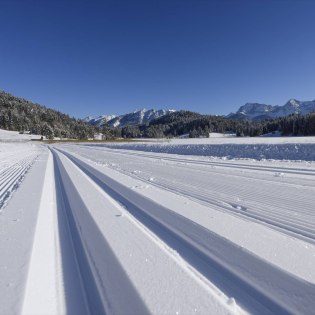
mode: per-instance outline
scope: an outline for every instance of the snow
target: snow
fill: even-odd
[[[21,134],[17,131],[11,131],[0,129],[0,142],[9,141],[9,142],[16,141],[25,141],[35,139],[39,139],[42,137],[39,135]]]
[[[287,172],[280,182],[273,170],[280,166],[284,172],[288,171],[284,166],[292,165],[282,162],[277,165],[273,162],[265,163],[259,171],[252,171],[251,166],[258,167],[256,162],[237,163],[231,170],[229,162],[219,164],[216,159],[204,164],[199,164],[202,160],[183,159],[179,155],[171,159],[164,155],[138,155],[136,160],[130,158],[130,152],[124,151],[117,153],[110,150],[99,150],[91,155],[88,150],[84,150],[84,146],[79,148],[71,147],[66,149],[80,154],[81,158],[86,157],[95,163],[97,168],[111,177],[136,190],[141,194],[158,202],[182,215],[187,214],[188,218],[209,229],[218,233],[232,241],[243,247],[249,248],[256,254],[269,261],[279,262],[286,265],[285,270],[295,274],[299,270],[301,277],[308,281],[315,282],[315,274],[311,267],[315,262],[314,252],[303,252],[311,255],[301,260],[302,254],[296,255],[296,249],[304,246],[296,244],[301,240],[288,238],[277,232],[286,232],[292,235],[292,229],[298,221],[302,228],[295,237],[299,237],[304,233],[302,229],[307,229],[309,225],[315,231],[312,210],[314,184],[313,180],[315,164],[308,169],[309,177],[304,173],[300,176]],[[292,246],[295,250],[280,256],[280,248],[287,248]],[[285,218],[286,226],[278,227],[278,214],[281,219]],[[295,162],[296,173],[300,167],[302,172],[306,164],[302,163],[298,169]],[[260,226],[271,218],[268,228]],[[304,205],[297,209],[297,197]],[[262,236],[261,240],[250,236],[255,233]],[[101,163],[105,154],[108,164]],[[303,216],[299,213],[304,213],[305,221],[302,225]],[[285,199],[294,198],[290,203]],[[276,243],[282,238],[283,244]],[[309,268],[301,268],[307,264]],[[170,196],[170,191],[176,194]],[[265,200],[266,194],[270,200]],[[233,220],[229,217],[233,213]],[[225,222],[221,226],[218,222]],[[212,182],[208,181],[211,175]],[[270,230],[271,227],[277,231]]]
[[[83,121],[89,123],[93,125],[99,126],[99,127],[103,125],[109,121],[112,120],[118,116],[114,115],[101,115],[101,116],[94,118],[90,116],[87,117],[83,119]]]
[[[146,141],[134,143],[91,145],[87,144],[59,144],[49,145],[24,141],[14,142],[13,136],[0,144],[0,193],[9,197],[4,201],[0,217],[0,314],[111,314],[115,313],[190,314],[220,314],[311,314],[315,306],[315,222],[314,218],[315,186],[314,138],[286,138],[274,137],[240,138],[217,135],[207,139],[183,139]]]
[[[82,155],[86,155],[95,160],[95,156],[106,156],[107,161],[115,160],[108,165],[115,167],[115,172],[110,171],[107,165],[96,168],[110,177],[139,191],[144,197],[152,199],[157,203],[206,228],[221,236],[213,242],[209,249],[209,243],[204,243],[205,236],[198,238],[198,245],[208,249],[211,253],[215,252],[216,259],[223,258],[219,262],[220,266],[224,265],[231,272],[238,275],[238,279],[244,277],[249,281],[253,281],[274,298],[284,301],[288,308],[299,309],[299,300],[294,297],[300,291],[304,291],[306,309],[310,306],[313,287],[309,288],[303,284],[305,280],[314,283],[315,278],[312,269],[314,262],[314,245],[308,244],[308,251],[304,247],[308,242],[303,239],[295,239],[291,242],[292,232],[289,225],[287,229],[288,235],[284,235],[275,223],[274,230],[264,226],[264,217],[258,225],[256,220],[247,221],[241,218],[230,217],[234,207],[230,206],[229,214],[221,212],[225,210],[219,202],[224,200],[221,192],[217,205],[213,202],[204,207],[197,204],[191,198],[197,199],[194,191],[189,192],[202,177],[201,172],[196,172],[196,165],[193,170],[198,176],[194,182],[192,171],[185,165],[179,168],[174,160],[168,167],[165,161],[161,161],[163,167],[158,168],[160,155],[155,159],[151,156],[152,164],[146,159],[146,166],[144,162],[145,158],[130,159],[130,153],[125,154],[125,160],[120,153],[100,150],[91,155],[90,148],[85,151],[81,145],[80,149],[67,147],[67,150],[77,151]],[[132,182],[129,177],[117,174],[117,170],[121,173],[127,173],[129,164],[134,171],[135,163],[141,169],[142,183],[146,180],[151,185],[145,186],[138,181]],[[244,253],[240,256],[239,249],[234,249],[230,247],[224,251],[226,239],[237,244],[239,248],[246,249],[255,255],[248,256]],[[151,187],[152,183],[148,171],[152,173],[153,169],[155,177],[154,184],[160,176],[162,191]],[[139,204],[145,203],[138,197],[134,197],[127,189],[128,200],[133,200]],[[171,225],[173,231],[177,229],[175,218],[164,218]],[[292,278],[287,276],[287,272],[304,279],[291,283]],[[190,184],[188,189],[181,192],[180,183]],[[188,260],[194,267],[197,262],[188,255],[184,258]],[[146,206],[147,212],[156,207],[159,213],[163,212],[156,206]],[[313,199],[313,192],[309,192],[308,199],[311,206]],[[190,229],[195,238],[198,234],[191,225]],[[263,261],[270,261],[276,268],[264,264]],[[178,232],[184,230],[185,234],[189,233],[187,228],[178,228]],[[216,180],[212,179],[220,188],[225,186]],[[189,199],[184,201],[178,196],[183,194]],[[116,190],[123,194],[124,188],[119,186]],[[200,186],[195,188],[199,192],[204,185],[202,182]],[[284,206],[283,211],[293,201],[288,201]],[[257,256],[261,259],[255,262],[250,260]],[[285,274],[278,274],[278,268],[285,271]],[[254,186],[253,180],[249,181],[248,187]],[[111,182],[110,187],[115,190],[115,184]],[[165,241],[163,233],[157,235]],[[261,181],[255,187],[260,190]],[[127,204],[123,199],[118,199],[121,203]],[[205,173],[204,179],[209,178],[209,174]],[[199,196],[199,201],[206,201]],[[256,272],[261,275],[258,280]],[[303,253],[298,254],[299,248]],[[274,198],[276,202],[277,191]],[[163,218],[158,214],[159,220]],[[201,196],[207,196],[206,192]],[[171,187],[169,182],[174,183]],[[286,290],[280,289],[285,286]],[[245,190],[241,185],[240,189]],[[271,191],[275,189],[271,186]],[[126,207],[131,208],[131,204]],[[182,256],[186,252],[181,252]],[[252,266],[257,266],[256,270]],[[232,180],[229,176],[228,181]]]
[[[38,147],[27,143],[0,143],[0,213],[14,192],[18,187],[24,178],[26,174],[39,155],[41,151]]]
[[[162,153],[188,155],[224,157],[230,159],[241,158],[261,160],[267,159],[284,160],[294,160],[315,161],[315,137],[298,137],[294,138],[284,137],[268,137],[246,138],[224,137],[211,137],[209,138],[187,139],[173,139],[171,140],[163,139],[159,141],[146,141],[134,143],[126,143],[118,144],[114,143],[97,145],[100,146],[115,149],[135,150],[140,151]]]
[[[55,249],[56,229],[57,214],[55,200],[53,192],[53,161],[50,153],[48,158],[46,171],[44,179],[44,185],[41,197],[33,245],[30,262],[30,266],[27,279],[24,300],[22,310],[22,314],[41,314],[45,313],[50,314],[64,313],[64,307],[57,305],[59,288],[61,280],[58,266],[60,263],[56,257]],[[38,295],[42,298],[37,300]]]
[[[89,248],[90,254],[93,259],[93,265],[98,271],[98,281],[106,283],[112,283],[116,281],[118,287],[111,292],[106,292],[110,299],[110,307],[115,309],[120,313],[128,313],[131,307],[134,313],[149,313],[162,314],[166,308],[169,313],[183,312],[204,314],[210,308],[219,313],[230,313],[224,308],[228,299],[223,296],[219,296],[217,290],[195,278],[195,274],[188,271],[180,258],[175,255],[149,231],[138,222],[118,203],[101,190],[88,176],[82,176],[80,169],[64,157],[60,156],[61,163],[66,167],[71,179],[80,176],[80,181],[75,180],[75,191],[84,201],[84,206],[80,204],[73,191],[70,195],[74,202],[73,212],[80,227],[86,225],[86,230],[81,234],[85,244]],[[102,267],[104,261],[112,261],[110,270]],[[137,292],[131,291],[129,281],[137,288]],[[109,246],[110,250],[100,252],[100,247]],[[122,270],[116,262],[115,258],[119,260]],[[105,300],[105,312],[109,307]],[[68,184],[64,189],[71,190]],[[123,295],[124,299],[116,298]],[[90,215],[94,220],[90,222]]]
[[[0,250],[1,254],[0,267],[0,314],[19,314],[21,310],[31,251],[33,244],[33,239],[43,185],[44,174],[46,169],[47,153],[43,150],[19,186],[6,206],[0,214]],[[17,146],[16,142],[14,145],[6,146],[7,154]],[[41,148],[28,146],[29,151],[35,150],[35,152]],[[23,144],[18,144],[18,148],[21,145],[26,146]],[[4,144],[0,144],[2,148]],[[0,182],[3,183],[3,178]]]

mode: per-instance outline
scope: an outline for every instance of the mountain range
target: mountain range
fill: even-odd
[[[290,99],[286,104],[282,106],[276,105],[275,106],[257,103],[247,103],[239,108],[236,113],[230,113],[227,118],[239,120],[260,121],[267,119],[271,119],[288,116],[292,114],[296,114],[305,115],[312,112],[315,112],[315,100],[311,101],[299,101],[295,99]]]
[[[287,103],[281,106],[277,105],[270,105],[258,103],[247,103],[239,108],[235,113],[231,113],[224,117],[231,119],[245,121],[262,121],[266,119],[273,119],[281,117],[285,117],[294,114],[305,115],[309,113],[315,112],[315,100],[311,101],[301,101],[294,99],[290,99]],[[147,124],[156,119],[171,113],[175,112],[175,110],[165,109],[156,110],[152,109],[147,110],[145,109],[141,109],[133,112],[118,116],[114,115],[104,115],[94,118],[89,116],[83,119],[83,121],[91,125],[99,127],[106,125],[110,127],[123,127],[137,125]]]
[[[138,125],[147,124],[156,119],[168,114],[175,112],[175,110],[167,109],[168,110],[162,109],[158,110],[150,109],[149,110],[145,109],[140,109],[142,110],[137,110],[133,112],[118,116],[114,115],[102,115],[96,118],[87,117],[82,120],[94,126],[101,127],[105,125],[105,124],[110,127],[124,127],[130,125]]]

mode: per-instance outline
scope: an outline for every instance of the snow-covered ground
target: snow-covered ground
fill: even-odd
[[[265,144],[269,145],[274,144],[278,145],[283,144],[306,144],[315,143],[315,136],[305,137],[273,137],[269,136],[253,137],[236,137],[232,135],[227,134],[211,133],[209,138],[187,138],[183,139],[177,138],[166,139],[168,138],[154,139],[146,138],[141,141],[149,144],[152,143],[166,144],[179,145],[195,145],[228,144],[250,144],[254,145],[261,144]],[[134,140],[139,140],[138,138]]]
[[[31,167],[34,162],[35,162],[41,151],[39,147],[28,143],[11,143],[0,143],[0,211],[4,207],[11,196],[18,187],[25,175]]]
[[[231,159],[236,158],[243,158],[261,160],[267,159],[288,160],[296,160],[315,161],[315,137],[254,137],[256,138],[242,137],[238,138],[234,137],[224,137],[215,135],[215,137],[194,139],[158,139],[143,141],[137,143],[119,144],[115,143],[105,144],[100,144],[99,146],[115,149],[135,150],[139,151],[174,154],[189,155],[208,156],[223,157]]]
[[[0,219],[0,314],[248,314],[314,314],[315,276],[315,163],[312,157],[315,138],[222,138],[186,139],[169,141],[102,145],[80,144],[57,144],[49,146],[29,143],[18,144],[6,143],[0,144],[1,161],[8,161],[0,170],[12,167],[29,156],[30,167],[11,198],[3,205]],[[270,157],[254,159],[257,145],[274,154]],[[302,149],[304,155],[300,158],[294,158]],[[7,181],[1,178],[0,186]],[[221,146],[220,151],[212,146]],[[299,149],[291,150],[296,144]]]
[[[38,135],[22,134],[21,134],[17,131],[9,131],[1,129],[0,130],[0,142],[5,142],[10,141],[8,142],[17,141],[26,141],[34,139],[39,139],[42,137]]]

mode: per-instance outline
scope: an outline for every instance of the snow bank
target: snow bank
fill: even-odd
[[[224,144],[175,144],[171,143],[136,143],[112,144],[100,145],[114,149],[118,149],[135,150],[149,152],[164,153],[186,155],[211,156],[233,158],[247,158],[260,160],[265,159],[288,160],[296,160],[315,161],[315,143],[287,143],[269,144],[265,143],[261,144],[258,143],[254,144],[234,144],[230,143]]]

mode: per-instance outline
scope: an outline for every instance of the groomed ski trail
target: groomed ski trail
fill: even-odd
[[[149,199],[141,196],[129,188],[123,186],[78,158],[62,150],[65,155],[108,194],[127,209],[132,215],[156,235],[171,248],[180,254],[185,260],[205,277],[214,283],[230,296],[236,297],[237,301],[246,309],[252,313],[277,314],[292,314],[305,313],[309,307],[312,307],[312,297],[315,289],[314,285],[298,279],[280,270],[239,248],[192,222],[153,202]]]
[[[20,157],[16,162],[7,160],[6,167],[0,170],[0,190],[4,193],[17,183],[22,183],[0,217],[0,225],[10,224],[3,232],[6,238],[0,240],[0,250],[6,255],[0,265],[3,284],[0,280],[0,295],[6,297],[0,308],[0,314],[153,314],[312,314],[314,307],[315,278],[309,266],[314,258],[314,236],[313,213],[309,208],[315,186],[312,180],[315,172],[312,168],[271,166],[244,162],[202,161],[150,153],[66,145],[53,145]],[[300,199],[292,200],[292,206],[302,206],[297,216],[280,204],[285,198],[284,186],[290,192],[296,189],[301,192]],[[249,232],[265,249],[254,248],[253,243],[240,234]],[[25,198],[32,188],[27,186],[36,181],[37,194],[32,193],[32,203]],[[213,193],[206,189],[208,175],[218,184],[212,187]],[[298,261],[296,256],[288,262],[283,259],[291,257],[290,248],[296,248],[295,254],[306,261]],[[21,251],[16,251],[16,261],[12,260],[14,251],[9,246],[20,246]],[[279,245],[283,246],[275,257],[270,256]],[[243,186],[236,187],[227,183],[241,181]],[[267,250],[267,239],[276,241]],[[277,186],[279,190],[273,194],[270,184]],[[28,173],[25,181],[20,181],[26,169]],[[264,200],[263,195],[269,195],[271,200]],[[245,195],[247,199],[246,210],[243,200]],[[105,168],[100,162],[106,159]],[[23,199],[26,203],[18,209]],[[12,215],[17,217],[12,224]],[[118,158],[117,166],[112,162]],[[235,196],[243,197],[235,201]],[[11,271],[7,276],[5,270]]]

